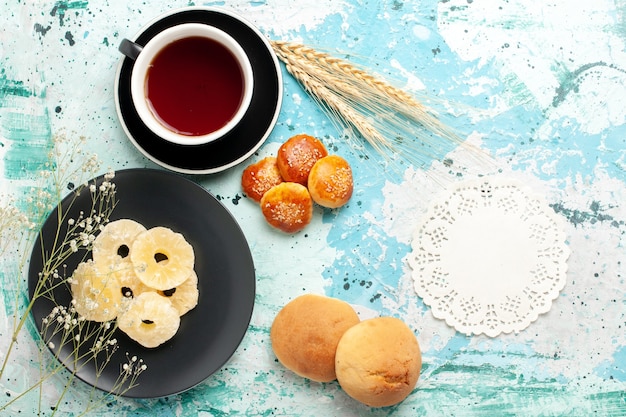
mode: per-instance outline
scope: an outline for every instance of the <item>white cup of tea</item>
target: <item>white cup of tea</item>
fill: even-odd
[[[119,48],[122,53],[135,61],[131,73],[131,97],[135,108],[142,122],[154,133],[161,138],[180,145],[200,145],[219,139],[237,126],[246,113],[251,102],[254,82],[252,67],[247,55],[241,45],[227,33],[215,27],[199,23],[185,23],[166,29],[155,36],[143,47],[127,39],[122,40]]]

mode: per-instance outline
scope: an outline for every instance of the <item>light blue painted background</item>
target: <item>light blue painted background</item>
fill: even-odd
[[[463,155],[452,154],[458,165],[449,170],[435,164],[431,169],[382,174],[375,162],[359,160],[317,106],[284,71],[284,104],[277,125],[265,146],[251,160],[270,154],[289,136],[302,132],[316,135],[353,164],[356,179],[355,194],[349,205],[340,211],[316,211],[314,221],[303,233],[288,237],[268,229],[255,205],[243,197],[238,183],[244,164],[221,174],[195,179],[217,196],[239,221],[249,241],[257,268],[258,294],[250,329],[238,351],[224,369],[187,393],[153,401],[117,400],[92,415],[165,416],[278,415],[291,416],[368,415],[626,415],[626,283],[626,205],[626,3],[622,0],[586,1],[459,0],[437,1],[235,1],[196,3],[181,1],[0,1],[0,146],[2,190],[20,194],[49,148],[53,133],[64,130],[89,137],[87,145],[113,168],[154,167],[133,148],[119,125],[113,100],[113,86],[120,38],[132,35],[159,13],[190,4],[224,7],[241,13],[272,39],[297,40],[311,46],[348,53],[352,59],[397,82],[407,90],[448,101],[455,113],[449,123],[496,156],[505,174],[521,179],[544,195],[566,221],[570,250],[568,283],[551,311],[523,332],[494,339],[461,336],[433,317],[411,290],[410,271],[405,261],[410,249],[410,229],[438,189],[432,178],[450,181],[477,174],[470,164],[463,169]],[[424,370],[415,392],[398,407],[371,410],[350,400],[335,383],[315,384],[295,376],[275,363],[267,333],[276,312],[290,299],[305,292],[325,293],[348,301],[368,313],[402,317],[415,331],[424,351]],[[20,345],[7,389],[26,382],[31,368],[28,346]],[[79,413],[89,388],[78,384],[61,407],[70,415]],[[29,403],[15,408],[30,416]],[[6,338],[6,321],[0,321],[2,338]]]

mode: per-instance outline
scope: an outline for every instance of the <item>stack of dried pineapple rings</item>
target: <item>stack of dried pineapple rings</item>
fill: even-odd
[[[92,259],[80,263],[72,275],[71,288],[77,312],[88,320],[104,322],[116,319],[120,330],[145,347],[151,348],[159,346],[174,336],[180,325],[180,318],[198,304],[198,278],[194,268],[195,257],[193,248],[185,239],[183,235],[161,225],[150,229],[131,219],[120,219],[107,224],[94,241]]]

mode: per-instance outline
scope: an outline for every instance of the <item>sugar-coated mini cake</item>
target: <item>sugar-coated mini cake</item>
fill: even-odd
[[[300,184],[292,182],[283,182],[267,191],[263,196],[260,203],[261,210],[267,222],[272,226],[286,233],[294,233],[300,231],[310,223],[313,213],[313,201],[307,188]]]
[[[335,352],[339,341],[346,330],[359,323],[359,317],[353,308],[347,303],[339,299],[313,294],[307,294],[298,297],[285,305],[276,316],[271,327],[270,336],[273,350],[280,363],[298,375],[319,382],[328,382],[336,379],[335,368]]]
[[[351,397],[369,406],[376,407],[391,406],[403,401],[415,387],[421,371],[421,354],[418,342],[412,330],[400,319],[389,317],[380,317],[362,321],[345,332],[337,346],[335,366],[338,381],[343,390]]]
[[[353,190],[353,181],[352,170],[348,162],[343,158],[337,155],[329,155],[318,160],[311,169],[308,179],[308,188],[312,198],[316,203],[324,207],[331,208],[337,208],[346,204],[352,196]]]
[[[299,183],[303,185],[307,185],[308,176],[311,169],[317,160],[328,155],[328,151],[320,140],[312,136],[304,134],[299,134],[290,138],[279,147],[277,154],[277,165],[282,177],[286,181]]]
[[[277,158],[273,156],[268,156],[255,163],[250,165],[244,169],[241,181],[243,192],[254,201],[259,202],[264,194],[272,187],[279,184],[284,181],[278,168],[277,162]]]

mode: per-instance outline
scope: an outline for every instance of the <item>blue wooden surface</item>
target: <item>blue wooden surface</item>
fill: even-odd
[[[0,1],[0,191],[21,194],[46,156],[54,134],[63,131],[87,136],[86,149],[99,154],[109,168],[155,167],[128,142],[118,120],[113,99],[114,74],[120,58],[116,48],[123,37],[133,36],[143,25],[164,11],[191,5],[221,7],[242,14],[271,39],[299,41],[311,46],[340,53],[396,82],[403,89],[450,104],[449,124],[494,156],[505,174],[520,179],[544,195],[556,212],[567,220],[566,231],[571,252],[567,285],[549,312],[521,333],[494,338],[462,336],[435,318],[412,290],[408,264],[412,227],[439,189],[435,177],[444,182],[475,175],[471,169],[464,170],[462,151],[450,154],[460,164],[448,169],[439,165],[384,173],[378,161],[360,159],[317,105],[284,70],[284,101],[277,125],[264,146],[248,162],[273,153],[291,134],[314,134],[353,164],[356,191],[349,205],[338,211],[316,209],[313,222],[304,232],[290,237],[273,231],[264,222],[257,206],[243,196],[239,183],[245,163],[220,174],[195,178],[234,214],[249,241],[257,270],[257,300],[250,328],[237,352],[223,369],[187,393],[155,400],[118,399],[88,415],[159,416],[283,415],[287,416],[382,415],[626,415],[626,95],[626,4],[623,0],[528,2],[520,0],[372,1],[297,0],[197,2],[60,0]],[[293,375],[276,363],[269,341],[269,328],[276,312],[293,297],[306,292],[322,293],[346,300],[366,313],[400,316],[413,328],[424,351],[424,370],[414,392],[396,408],[370,409],[349,399],[336,383],[316,384]],[[0,382],[4,392],[27,385],[36,367],[33,348],[21,342],[6,378]],[[65,415],[80,415],[90,388],[78,382],[60,406]],[[0,320],[0,355],[8,342],[8,320]],[[17,403],[11,411],[32,416],[37,404]],[[64,378],[57,378],[43,400],[52,402]],[[3,291],[4,313],[13,294]]]

